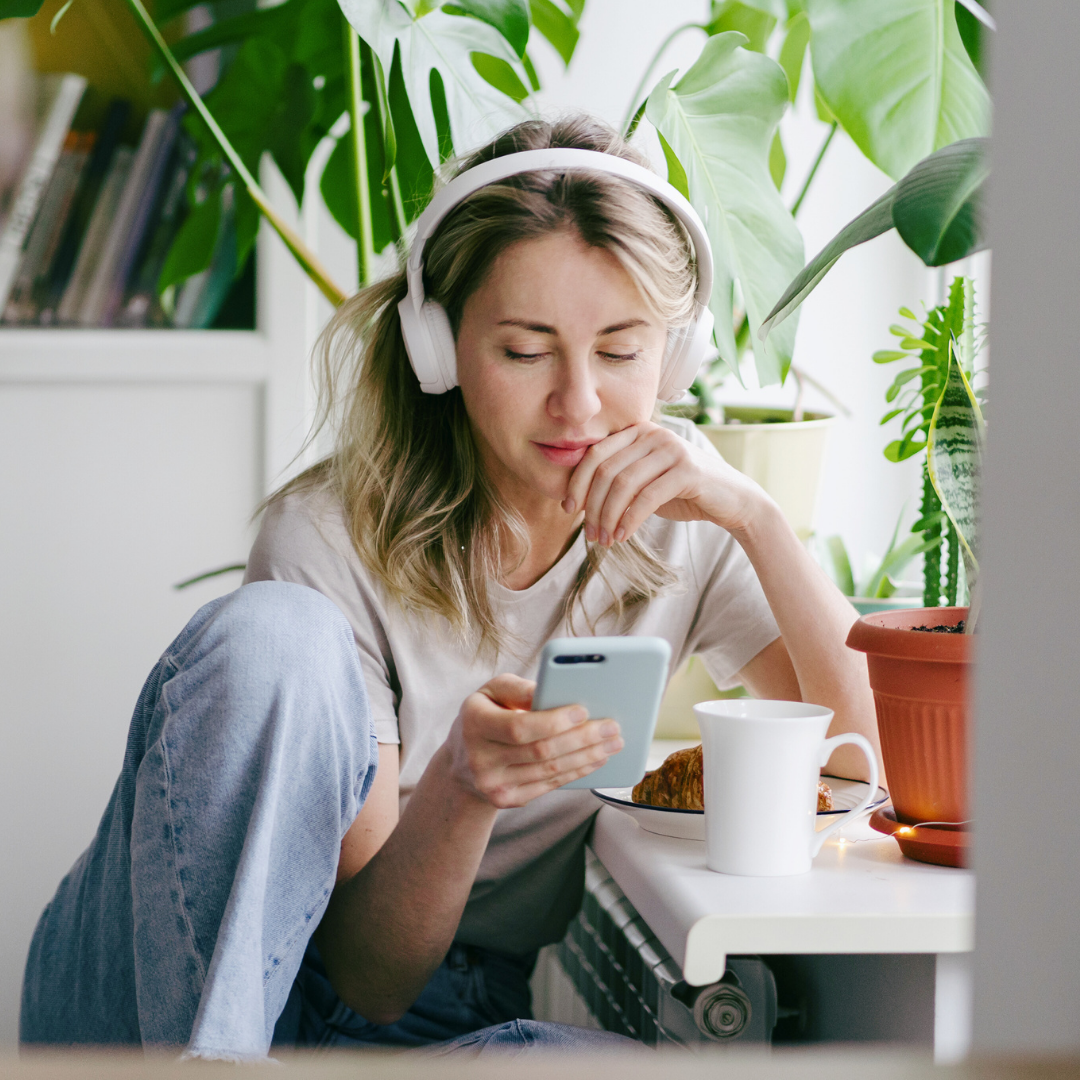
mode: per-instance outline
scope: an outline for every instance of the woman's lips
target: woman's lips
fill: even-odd
[[[548,444],[534,441],[534,444],[545,458],[552,463],[564,467],[576,467],[580,462],[589,448],[594,443],[574,444]]]

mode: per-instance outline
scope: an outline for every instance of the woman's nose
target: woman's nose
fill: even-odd
[[[596,376],[588,357],[564,359],[558,366],[555,386],[549,394],[547,407],[550,415],[573,427],[581,426],[600,412],[601,403]]]

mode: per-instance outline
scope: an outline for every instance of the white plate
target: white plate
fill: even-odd
[[[704,811],[663,808],[632,802],[632,787],[591,789],[599,799],[634,818],[642,828],[653,833],[678,838],[705,841]],[[852,809],[865,797],[869,785],[864,782],[828,777],[824,777],[833,795],[833,810],[819,811],[817,817],[827,819]],[[867,808],[867,814],[887,801],[890,796],[884,788],[878,787],[876,797]]]

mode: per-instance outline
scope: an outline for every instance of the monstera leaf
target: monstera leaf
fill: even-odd
[[[756,334],[764,316],[804,260],[800,234],[769,176],[769,148],[787,103],[788,87],[783,70],[770,58],[740,47],[748,40],[740,33],[726,32],[708,39],[698,60],[675,86],[671,86],[674,72],[662,79],[649,98],[645,113],[677,157],[684,171],[689,197],[704,222],[711,242],[715,266],[715,280],[711,307],[715,318],[717,345],[724,360],[734,369],[738,362],[733,323],[734,288],[737,281],[749,323],[759,378],[763,385],[782,381],[790,364],[795,332],[794,321],[764,343]]]
[[[866,156],[895,180],[930,153],[955,141],[989,134],[990,97],[966,50],[957,27],[953,0],[805,0],[812,29],[810,49],[817,89],[829,108]]]
[[[529,115],[518,103],[483,79],[472,62],[472,53],[488,54],[516,66],[519,58],[503,36],[490,25],[475,18],[448,14],[439,9],[417,18],[398,0],[340,0],[341,9],[358,34],[369,44],[381,62],[384,71],[389,73],[397,50],[408,97],[423,146],[433,167],[447,155],[440,152],[440,136],[436,108],[444,105],[453,145],[461,150],[475,145]],[[433,72],[439,74],[442,94],[432,94]]]
[[[528,42],[530,25],[528,0],[456,0],[452,6],[485,22],[497,29],[513,48],[519,57],[523,56]]]
[[[909,247],[929,266],[946,265],[986,246],[980,216],[982,194],[989,172],[987,139],[969,139],[947,146],[917,164],[905,177],[841,230],[791,282],[761,325],[760,336],[766,337],[796,309],[846,251],[896,227]]]

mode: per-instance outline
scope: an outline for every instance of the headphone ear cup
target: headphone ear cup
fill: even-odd
[[[694,322],[670,331],[668,347],[657,395],[660,400],[669,402],[677,400],[691,385],[710,350],[714,319],[711,311],[706,307],[698,305]]]
[[[432,392],[444,393],[458,385],[456,365],[456,345],[449,317],[441,304],[428,299],[421,307],[420,318],[426,325],[432,354],[438,369],[440,389]]]
[[[434,301],[425,301],[418,312],[408,296],[398,306],[402,336],[411,365],[424,393],[442,394],[457,385],[455,341],[449,319],[441,305]]]

